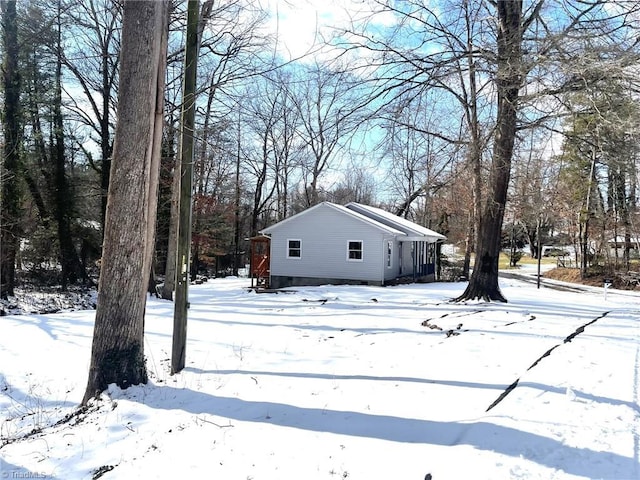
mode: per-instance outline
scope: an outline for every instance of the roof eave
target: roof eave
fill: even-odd
[[[443,242],[447,237],[440,235],[436,236],[416,235],[409,235],[405,236],[401,236],[397,238],[401,242],[405,242],[424,241],[432,243]]]

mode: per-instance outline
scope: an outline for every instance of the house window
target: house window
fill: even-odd
[[[297,259],[301,258],[301,239],[289,239],[287,242],[287,258],[293,258]]]
[[[348,241],[348,245],[347,260],[350,261],[362,261],[363,257],[363,241]]]
[[[391,268],[392,266],[392,255],[393,243],[392,241],[388,241],[387,244],[387,253],[386,251],[387,259],[387,268]]]

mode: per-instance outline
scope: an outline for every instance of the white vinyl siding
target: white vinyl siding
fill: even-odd
[[[379,283],[393,280],[399,276],[411,275],[414,265],[413,254],[417,244],[424,243],[431,244],[446,237],[403,219],[399,219],[381,210],[356,204],[344,206],[323,202],[267,228],[261,232],[271,236],[271,256],[270,273],[272,278],[278,277],[282,284],[325,279],[330,282],[344,280],[350,282]],[[349,242],[353,243],[351,250]]]
[[[384,261],[385,233],[381,229],[328,206],[318,205],[306,213],[282,223],[271,232],[271,275],[301,277],[331,278],[370,281],[381,281],[381,267]],[[354,239],[361,239],[363,256],[362,261],[346,261],[348,242]],[[300,258],[288,258],[289,240],[300,239],[302,250]]]
[[[291,259],[300,259],[302,256],[302,239],[287,239],[287,245],[286,258]]]

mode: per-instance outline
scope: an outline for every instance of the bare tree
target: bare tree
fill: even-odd
[[[485,202],[479,223],[478,242],[473,272],[465,292],[458,297],[457,301],[479,298],[490,300],[506,301],[498,286],[498,265],[501,246],[501,234],[511,170],[511,165],[516,137],[519,94],[523,79],[523,53],[522,48],[524,32],[536,18],[539,9],[534,9],[529,18],[524,18],[521,1],[502,0],[495,3],[497,16],[496,57],[497,69],[495,83],[497,102],[496,133],[494,139],[492,160],[489,179],[490,193]]]
[[[216,167],[207,163],[219,160],[219,145],[224,133],[216,131],[218,127],[230,123],[224,119],[231,114],[229,105],[236,105],[233,95],[235,86],[258,74],[259,68],[255,65],[259,60],[256,52],[263,50],[266,44],[264,37],[260,35],[260,27],[266,17],[255,1],[243,2],[236,0],[225,0],[221,2],[204,1],[200,10],[198,32],[199,43],[198,78],[197,93],[206,99],[204,106],[196,111],[196,172],[195,185],[203,192],[206,172]],[[171,237],[177,228],[177,215],[171,215],[165,269],[165,280],[162,292],[162,298],[171,298],[175,283],[175,273],[176,254],[175,243]],[[198,260],[202,252],[201,244],[202,212],[207,200],[204,195],[197,195],[194,203],[195,237],[193,271],[198,268]],[[184,51],[181,44],[169,53],[170,66],[181,62]],[[182,20],[185,16],[176,10],[176,31],[184,31]],[[180,108],[181,98],[179,94],[168,109],[175,110]],[[176,181],[175,180],[172,203],[177,203]],[[168,82],[172,85],[178,83],[179,73]]]
[[[353,161],[349,168],[347,168],[341,181],[338,181],[332,190],[327,193],[331,201],[340,204],[346,204],[350,202],[355,202],[370,205],[375,204],[376,192],[376,180],[371,171],[359,162]]]
[[[268,213],[282,219],[287,215],[288,199],[281,196],[288,196],[291,173],[294,162],[298,162],[297,154],[299,150],[298,129],[301,128],[299,111],[293,97],[291,78],[287,73],[279,72],[272,76],[266,75],[252,87],[247,90],[247,96],[250,100],[246,102],[243,126],[246,138],[252,139],[241,150],[244,160],[243,164],[245,173],[249,180],[251,200],[250,236],[256,235],[259,229],[260,217]],[[268,212],[273,208],[277,212]]]
[[[512,183],[509,195],[509,202],[505,216],[505,221],[510,221],[511,235],[515,229],[519,230],[526,239],[529,246],[529,252],[532,258],[536,258],[542,253],[537,251],[538,236],[551,231],[560,220],[558,199],[560,162],[547,152],[554,136],[547,130],[529,130],[527,139],[522,138],[515,159],[512,177]],[[556,212],[554,220],[552,210]]]
[[[412,210],[419,199],[424,207],[432,193],[441,188],[445,178],[445,172],[458,155],[457,151],[467,143],[467,139],[442,138],[428,133],[443,128],[446,118],[455,117],[456,110],[440,108],[436,99],[439,92],[433,90],[418,92],[410,98],[401,97],[396,99],[386,107],[383,123],[385,133],[380,150],[385,160],[390,163],[388,179],[391,194],[395,201],[394,214],[412,219]]]
[[[83,401],[84,405],[112,383],[124,388],[147,381],[143,341],[145,302],[153,249],[163,114],[168,5],[166,1],[147,2],[127,1],[124,6],[120,84],[118,100],[118,117],[114,145],[113,167],[105,223],[105,236],[89,377]]]
[[[373,4],[378,11],[395,16],[397,23],[392,29],[382,29],[383,35],[352,30],[348,48],[358,48],[373,56],[378,84],[373,98],[376,103],[380,97],[388,102],[381,110],[385,122],[414,131],[431,143],[448,143],[450,151],[457,155],[460,148],[466,149],[466,168],[469,172],[472,201],[468,203],[464,267],[465,277],[469,272],[471,255],[475,247],[480,208],[486,178],[483,174],[483,160],[493,132],[492,119],[493,104],[489,101],[490,95],[493,57],[486,43],[492,35],[491,22],[492,15],[486,2],[478,0],[426,2],[417,1],[399,2],[375,0]],[[398,201],[397,213],[402,214],[410,209],[412,204],[438,185],[438,178],[431,176],[435,184],[415,183],[411,191],[404,193]],[[401,116],[404,109],[423,108],[438,119],[434,122],[420,122],[426,115],[414,118]],[[368,20],[375,25],[375,15]],[[371,70],[371,65],[364,65],[364,70]],[[419,38],[423,41],[405,41]]]
[[[275,126],[268,133],[273,150],[276,192],[276,219],[281,220],[290,215],[290,196],[296,173],[300,171],[301,161],[301,155],[304,150],[304,143],[298,134],[300,126],[300,114],[293,101],[291,87],[291,76],[282,70],[278,70],[275,77],[267,80],[274,85],[277,93],[279,106],[277,110],[279,118]]]
[[[484,198],[479,205],[480,195],[475,195],[474,203],[479,226],[474,271],[468,287],[459,299],[483,298],[489,300],[505,300],[498,287],[498,262],[501,230],[514,150],[518,131],[537,127],[558,116],[558,102],[551,103],[553,95],[581,87],[582,75],[565,75],[562,63],[575,64],[576,53],[582,52],[579,39],[591,37],[593,45],[602,45],[614,38],[626,48],[638,43],[631,29],[632,20],[637,14],[637,2],[614,7],[602,0],[569,1],[501,1],[481,2],[452,0],[428,3],[417,0],[402,2],[374,0],[374,4],[381,13],[394,15],[397,21],[392,29],[375,24],[375,15],[367,18],[364,29],[359,29],[349,46],[357,49],[371,60],[361,68],[368,72],[375,70],[381,98],[400,98],[427,89],[440,89],[459,101],[469,134],[469,157],[477,192],[481,179],[487,186]],[[479,159],[486,145],[492,152],[487,177],[481,176]],[[450,132],[428,131],[431,136],[451,138]],[[480,97],[490,101],[485,110],[478,110]],[[482,126],[490,116],[495,116],[495,126]]]
[[[82,267],[78,254],[74,245],[71,229],[72,215],[72,196],[66,169],[67,160],[66,156],[64,122],[62,107],[62,39],[61,0],[58,0],[57,11],[55,55],[55,74],[53,108],[53,146],[51,156],[53,161],[54,185],[52,195],[54,202],[54,209],[57,227],[61,270],[61,287],[65,291],[69,283],[74,283],[82,277],[86,277],[86,273]]]
[[[360,125],[361,121],[360,115],[367,101],[359,96],[360,88],[363,84],[361,80],[339,65],[332,66],[315,63],[307,67],[293,97],[299,115],[301,126],[298,134],[306,146],[306,151],[303,169],[304,193],[307,207],[318,203],[320,186],[319,182],[329,169],[335,166],[336,155],[348,142],[350,137]]]
[[[381,79],[384,90],[396,93],[396,98],[428,88],[440,88],[452,94],[461,104],[470,134],[469,151],[470,164],[474,172],[475,204],[479,201],[479,168],[484,139],[479,128],[478,97],[478,65],[481,58],[485,63],[485,76],[493,76],[492,84],[496,101],[496,125],[493,138],[493,152],[488,181],[488,192],[479,215],[475,266],[467,288],[458,300],[477,298],[505,301],[498,287],[498,262],[502,224],[509,183],[513,150],[516,137],[520,91],[526,74],[522,49],[524,33],[537,18],[542,2],[535,3],[526,17],[523,11],[523,2],[519,0],[494,1],[486,6],[473,2],[444,2],[432,7],[423,2],[410,0],[406,4],[380,0],[375,3],[386,11],[397,15],[410,34],[424,39],[413,48],[397,36],[390,37],[396,46],[389,41],[366,42],[364,46],[382,54],[379,61],[385,72]],[[479,19],[480,12],[486,12],[495,22],[494,29],[477,31],[474,26]],[[438,131],[430,131],[431,136],[450,137]],[[429,49],[429,40],[439,44],[441,48]],[[452,77],[457,79],[455,87],[451,86]],[[488,42],[495,37],[495,47]],[[441,21],[443,9],[445,20]]]
[[[114,121],[116,113],[116,106],[120,44],[119,31],[122,19],[121,2],[109,0],[88,0],[81,2],[72,2],[67,5],[64,11],[73,27],[73,35],[67,35],[65,50],[60,51],[63,64],[73,76],[65,82],[65,88],[80,87],[66,92],[68,101],[67,107],[79,122],[86,127],[92,140],[98,145],[100,152],[100,159],[94,159],[94,153],[78,139],[78,143],[89,163],[100,176],[101,200],[101,225],[104,226],[113,144]]]

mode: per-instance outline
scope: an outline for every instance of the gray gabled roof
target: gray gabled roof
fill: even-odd
[[[374,220],[353,210],[348,209],[344,206],[324,201],[305,210],[261,230],[260,233],[268,234],[285,224],[303,215],[307,215],[317,209],[322,208],[330,208],[359,220],[387,233],[390,233],[396,235],[402,235],[404,232]]]
[[[403,218],[381,209],[361,204],[354,202],[350,202],[345,207],[362,214],[377,221],[393,228],[401,231],[408,236],[400,241],[416,241],[425,240],[433,242],[440,240],[446,240],[445,236],[434,231]]]
[[[344,206],[328,202],[323,202],[261,230],[261,233],[268,234],[279,228],[279,227],[300,216],[308,214],[319,208],[331,208],[337,211],[350,216],[390,234],[396,235],[400,241],[426,241],[433,242],[446,239],[446,237],[436,232],[416,224],[410,221],[392,214],[381,209],[352,202]]]

